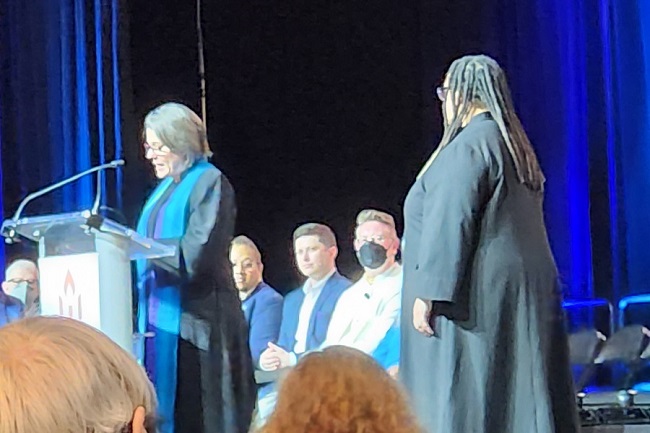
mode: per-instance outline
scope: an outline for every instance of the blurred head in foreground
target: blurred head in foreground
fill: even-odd
[[[57,317],[35,317],[14,322],[0,329],[0,433],[40,432],[57,433],[155,433],[153,422],[157,404],[153,388],[145,373],[132,356],[99,331],[76,320]]]
[[[281,382],[276,409],[265,426],[261,429],[261,433],[355,433],[359,432],[378,433],[417,433],[421,432],[408,406],[398,383],[387,374],[372,358],[357,350],[335,345],[320,352],[314,352],[307,355],[293,368]]]

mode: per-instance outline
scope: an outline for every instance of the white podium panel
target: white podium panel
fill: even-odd
[[[133,352],[131,282],[129,260],[124,251],[118,246],[105,241],[98,236],[96,240],[99,252],[60,256],[50,256],[39,259],[41,290],[40,298],[42,315],[54,315],[72,318],[83,322],[101,331],[127,351]]]
[[[39,259],[40,283],[41,292],[40,299],[42,315],[56,315],[76,319],[101,330],[99,279],[99,257],[97,253],[76,254],[78,255],[52,256]]]

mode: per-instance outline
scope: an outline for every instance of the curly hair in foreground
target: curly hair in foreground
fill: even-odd
[[[261,433],[416,433],[421,432],[396,381],[389,376],[372,358],[357,350],[338,346],[307,355],[281,382],[276,409],[266,425],[261,429]]]

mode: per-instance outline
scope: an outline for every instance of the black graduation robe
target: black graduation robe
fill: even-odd
[[[416,413],[426,431],[434,433],[576,433],[577,421],[558,275],[547,238],[542,209],[543,195],[532,191],[518,181],[514,165],[497,125],[487,112],[474,117],[413,184],[406,199],[404,211],[405,224],[403,254],[404,273],[400,377],[408,392]],[[437,316],[432,320],[436,335],[428,338],[413,328],[413,303],[417,297],[433,301]]]

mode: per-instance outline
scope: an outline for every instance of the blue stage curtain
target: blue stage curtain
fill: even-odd
[[[641,19],[650,15],[650,2],[639,0],[620,2],[605,0],[533,0],[522,2],[515,0],[497,0],[484,7],[485,25],[481,43],[486,51],[499,60],[508,73],[518,111],[536,149],[547,178],[545,210],[550,240],[569,298],[584,298],[602,296],[614,301],[631,292],[650,291],[650,256],[644,247],[650,243],[650,230],[645,220],[650,216],[650,205],[646,198],[650,185],[649,117],[646,102],[650,93],[650,23]]]
[[[3,209],[3,195],[1,185],[3,185],[3,173],[1,168],[2,166],[2,152],[0,152],[0,209]],[[5,264],[5,253],[4,242],[0,242],[0,264]],[[0,104],[0,151],[2,148],[2,121],[3,115],[2,108],[2,104]],[[0,19],[2,19],[3,15],[0,15]],[[2,55],[2,50],[0,50],[0,55]]]
[[[650,254],[647,249],[650,244],[650,203],[648,199],[650,189],[650,1],[642,0],[619,2],[611,0],[612,6],[613,42],[613,53],[612,57],[613,73],[612,86],[615,128],[614,136],[618,161],[618,178],[621,195],[619,215],[620,221],[620,261],[625,267],[620,273],[622,290],[633,293],[650,293]]]
[[[122,157],[124,103],[121,97],[122,58],[127,36],[120,0],[32,0],[26,1],[0,0],[0,45],[2,52],[0,99],[2,110],[1,135],[4,214],[10,216],[22,198],[30,192],[86,169],[95,164]],[[31,204],[25,210],[25,215],[76,211],[90,208],[94,198],[95,178],[91,176]],[[108,171],[104,184],[106,193],[103,203],[120,208],[122,175]]]

